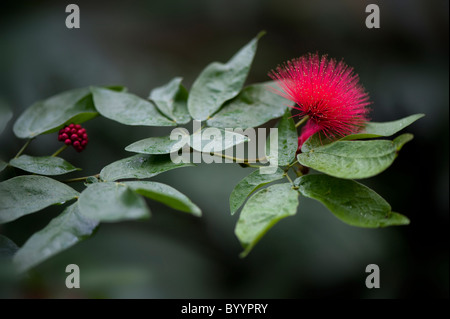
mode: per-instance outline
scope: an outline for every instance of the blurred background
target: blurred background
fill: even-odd
[[[286,60],[311,52],[326,53],[354,67],[373,102],[372,121],[390,121],[416,113],[425,113],[426,117],[404,130],[415,135],[414,140],[406,145],[394,163],[385,173],[362,182],[379,192],[399,212],[412,219],[409,226],[380,229],[359,229],[340,222],[318,202],[302,198],[297,215],[281,221],[263,238],[246,259],[237,257],[241,249],[233,229],[239,214],[230,217],[228,198],[236,183],[251,171],[234,164],[201,165],[167,172],[153,179],[169,184],[184,193],[203,210],[203,217],[199,219],[149,201],[153,217],[147,221],[103,224],[94,236],[39,265],[26,277],[0,286],[0,297],[15,298],[394,298],[449,298],[449,175],[448,162],[449,98],[448,1],[403,0],[389,1],[210,0],[194,1],[168,0],[164,1],[75,1],[81,12],[81,29],[67,29],[65,7],[73,1],[22,1],[3,4],[0,13],[0,97],[14,110],[14,116],[0,138],[0,155],[5,161],[14,156],[24,142],[13,135],[12,126],[19,114],[36,101],[69,89],[93,85],[125,85],[133,93],[146,98],[152,88],[166,83],[174,77],[182,76],[188,89],[202,69],[212,61],[225,62],[262,29],[268,32],[261,40],[247,83],[268,81],[267,72]],[[84,169],[82,175],[97,174],[103,166],[130,155],[123,148],[136,140],[170,133],[170,129],[125,126],[102,117],[85,123],[91,142],[81,155],[70,149],[62,154],[69,162]],[[0,227],[0,233],[11,239],[19,246],[61,212],[61,207],[53,207],[40,213],[30,215]],[[33,140],[26,154],[49,155],[60,147],[55,133]],[[71,263],[78,264],[81,272],[81,289],[65,288],[65,266]],[[381,29],[367,29],[365,7],[370,3],[378,4],[381,12]],[[367,289],[365,284],[367,264],[378,264],[381,272],[381,289]]]

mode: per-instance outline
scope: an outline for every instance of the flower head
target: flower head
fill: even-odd
[[[369,97],[360,84],[358,75],[353,73],[353,68],[347,66],[343,61],[337,62],[333,59],[328,59],[326,55],[321,57],[317,54],[308,54],[297,59],[291,60],[271,71],[269,75],[278,85],[282,91],[276,90],[276,93],[296,103],[293,107],[298,110],[301,118],[308,116],[308,120],[302,130],[299,140],[299,148],[312,135],[318,132],[322,132],[328,137],[343,136],[357,132],[362,128],[367,120]]]
[[[88,137],[85,129],[78,124],[71,124],[66,126],[60,130],[58,136],[58,140],[63,142],[67,145],[72,145],[77,152],[83,151],[88,143]]]

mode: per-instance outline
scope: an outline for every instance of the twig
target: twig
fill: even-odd
[[[14,158],[18,158],[24,151],[30,143],[31,142],[33,138],[28,139],[27,141],[19,151]]]
[[[70,179],[63,181],[61,182],[65,183],[69,183],[83,181],[90,177],[94,177],[99,178],[100,174],[95,174],[97,175],[94,175],[82,177]]]
[[[65,144],[53,154],[50,156],[55,157],[58,155],[69,146]]]
[[[218,156],[223,158],[232,160],[236,162],[245,163],[245,164],[252,163],[261,162],[266,159],[265,157],[261,158],[251,159],[246,159],[238,158],[220,153],[211,152],[210,155]]]
[[[296,129],[297,128],[304,123],[309,119],[309,116],[304,116],[306,117],[303,117],[300,121],[295,124]]]

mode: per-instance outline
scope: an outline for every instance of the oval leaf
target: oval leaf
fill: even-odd
[[[164,204],[170,207],[180,211],[191,213],[196,216],[201,216],[201,210],[186,196],[175,189],[167,185],[161,183],[146,181],[134,181],[132,182],[124,182],[124,184],[131,188],[137,193],[151,199],[155,200]]]
[[[278,138],[278,149],[275,155],[272,150],[270,157],[272,158],[277,155],[279,166],[286,166],[293,162],[298,148],[298,137],[296,128],[289,109],[288,109],[280,120],[277,126],[277,131],[271,130],[271,135],[267,138],[266,148],[270,148],[270,139],[272,136],[273,132],[277,132]]]
[[[395,121],[385,122],[377,123],[379,122],[368,122],[365,127],[362,131],[356,134],[352,134],[344,137],[340,140],[348,140],[363,139],[381,137],[386,137],[391,136],[400,131],[414,122],[421,118],[425,116],[425,114],[415,114]]]
[[[125,185],[120,183],[105,182],[103,183],[94,183],[87,187],[80,195],[78,203],[80,212],[86,217],[103,222],[114,222],[126,220],[149,218],[150,212],[146,205],[145,201],[138,195]]]
[[[1,100],[0,101],[0,134],[2,133],[5,128],[7,124],[10,120],[12,118],[13,114],[8,106]]]
[[[338,218],[344,222],[354,226],[370,228],[409,224],[409,219],[400,214],[392,212],[389,204],[378,194],[366,186],[355,181],[340,179],[325,175],[308,175],[298,178],[295,182],[298,186],[300,191],[304,196],[318,200],[323,204]]]
[[[189,122],[191,118],[187,109],[188,92],[181,84],[182,78],[179,77],[175,78],[167,84],[163,86],[153,89],[150,94],[149,97],[155,104],[159,110],[165,115],[176,122],[180,124],[185,124]]]
[[[298,192],[292,189],[290,182],[284,184],[276,184],[263,189],[259,191],[248,200],[243,209],[240,216],[235,229],[235,233],[245,250],[241,253],[241,257],[245,257],[268,230],[274,226],[278,221],[286,217],[296,215],[298,203]]]
[[[319,133],[314,134],[305,141],[302,146],[301,149],[303,153],[307,153],[316,148],[324,146],[334,142],[336,142],[329,138],[328,138],[323,134],[319,132]]]
[[[188,108],[189,112],[194,119],[201,121],[208,119],[208,117],[216,112],[221,107],[223,103],[235,97],[241,90],[246,79],[257,48],[258,39],[264,34],[259,34],[239,51],[225,64],[215,62],[210,64],[205,68],[194,82],[189,94],[188,103]]]
[[[253,172],[244,178],[236,185],[231,194],[229,199],[231,214],[233,215],[242,205],[248,197],[255,191],[261,187],[269,183],[284,178],[284,171],[279,168],[274,174],[261,174],[259,169]]]
[[[397,152],[401,150],[401,149],[405,144],[413,139],[413,134],[407,133],[406,133],[396,137],[393,141],[393,142],[397,150]]]
[[[84,122],[98,115],[93,103],[91,95],[88,88],[80,88],[64,92],[34,104],[23,112],[16,121],[13,127],[14,132],[18,138],[31,138],[41,134],[53,132],[59,129],[67,122],[80,123]]]
[[[49,224],[41,230],[33,234],[17,252],[13,259],[14,263],[20,272],[26,271],[53,256],[67,249],[91,235],[99,223],[80,214],[77,202],[68,207],[57,217],[51,220]]]
[[[180,141],[178,140],[171,140],[169,136],[164,136],[162,137],[152,137],[141,140],[133,143],[129,145],[125,148],[126,151],[144,154],[168,154],[177,150],[171,148]]]
[[[223,108],[209,119],[207,121],[208,126],[223,128],[241,128],[245,129],[259,126],[272,119],[280,117],[285,113],[287,106],[292,105],[292,102],[274,93],[271,88],[275,86],[274,82],[267,82],[253,85],[246,87],[236,98],[224,104]]]
[[[110,119],[126,125],[160,126],[174,126],[177,124],[164,116],[160,114],[152,102],[143,99],[135,95],[124,92],[116,92],[108,89],[96,87],[92,87],[91,90],[93,94],[94,103],[96,108],[100,114]]]
[[[153,177],[163,172],[181,167],[190,166],[195,166],[190,163],[182,163],[176,164],[172,162],[169,155],[139,155],[141,154],[126,158],[125,158],[110,164],[103,168],[100,173],[100,178],[105,181],[115,181],[120,179],[133,178],[141,179]]]
[[[0,172],[4,170],[7,166],[8,164],[5,162],[1,160],[0,161]]]
[[[70,187],[53,179],[47,177],[27,175],[28,176],[18,176],[0,183],[0,223],[4,223],[12,221],[24,215],[36,212],[53,204],[61,204],[76,197],[80,194]]]
[[[5,259],[12,257],[16,252],[18,250],[18,246],[11,240],[5,236],[4,236],[0,234],[0,262],[1,262]]]
[[[75,167],[71,164],[63,159],[62,158],[49,156],[43,157],[36,157],[25,155],[21,156],[10,161],[10,165],[23,170],[29,172],[42,175],[59,175],[64,174],[75,171],[80,169]]]
[[[357,178],[358,179],[370,177],[380,173],[389,167],[393,162],[397,153],[397,149],[392,141],[382,140],[373,140],[371,141],[339,141],[326,145],[310,149],[308,152],[298,154],[298,161],[303,165],[333,176],[342,178],[351,179]]]
[[[219,152],[228,149],[232,147],[249,141],[248,137],[242,134],[236,133],[232,131],[215,128],[204,128],[200,132],[192,134],[190,140],[190,144],[191,148],[197,151],[206,153],[213,152]]]

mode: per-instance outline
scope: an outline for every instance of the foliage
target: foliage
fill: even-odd
[[[412,139],[412,134],[403,134],[392,140],[382,139],[393,135],[423,116],[419,113],[396,121],[381,123],[367,123],[362,131],[336,140],[330,139],[318,133],[310,137],[303,145],[299,154],[297,126],[292,116],[289,101],[273,92],[274,82],[258,83],[244,87],[261,34],[242,47],[226,64],[215,62],[209,65],[201,72],[189,92],[182,84],[182,78],[178,77],[150,92],[148,100],[129,93],[122,87],[94,87],[69,90],[34,104],[18,117],[13,127],[15,135],[28,141],[15,158],[0,162],[0,171],[7,169],[25,174],[0,182],[0,223],[7,223],[32,213],[41,213],[50,205],[62,205],[61,214],[52,220],[46,227],[32,235],[22,247],[12,250],[14,243],[5,237],[0,238],[0,251],[9,251],[17,271],[26,271],[47,259],[95,233],[101,223],[148,219],[151,214],[145,198],[160,202],[174,209],[201,217],[201,209],[183,194],[168,185],[144,180],[173,169],[194,166],[190,163],[172,161],[170,153],[181,150],[169,136],[149,137],[126,146],[125,150],[136,154],[107,165],[96,175],[67,180],[52,177],[80,170],[57,155],[38,157],[22,154],[29,143],[41,135],[54,133],[69,123],[79,124],[99,116],[130,126],[176,126],[188,123],[192,120],[202,120],[205,125],[198,131],[186,136],[191,152],[204,151],[205,145],[195,143],[196,134],[207,132],[208,128],[218,128],[222,133],[227,128],[253,128],[278,118],[277,170],[269,174],[262,174],[259,169],[253,171],[241,180],[231,192],[229,209],[233,215],[243,206],[234,231],[244,249],[242,256],[247,255],[264,234],[281,219],[295,215],[305,196],[321,202],[338,218],[349,225],[368,228],[409,224],[408,218],[392,211],[390,205],[374,191],[353,179],[363,179],[377,175],[392,165],[403,145]],[[215,141],[214,151],[222,151],[248,141],[248,136],[235,133]],[[1,104],[0,134],[12,116],[12,112]],[[258,165],[232,158],[243,167],[262,167],[264,161],[260,157]],[[68,185],[72,182],[84,182],[85,189],[79,193]],[[268,146],[274,136],[270,135],[266,142]],[[274,160],[272,153],[267,160]]]

